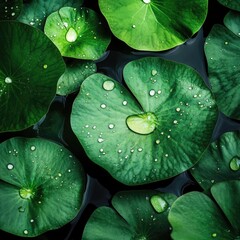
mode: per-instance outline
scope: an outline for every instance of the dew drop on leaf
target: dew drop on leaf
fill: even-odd
[[[155,94],[155,90],[150,90],[149,93],[150,96],[154,96]]]
[[[161,197],[159,195],[155,195],[151,197],[150,201],[154,209],[157,213],[161,213],[165,211],[168,207],[168,205],[166,201]]]
[[[71,29],[70,27],[66,34],[66,40],[71,43],[71,42],[75,42],[77,38],[77,33],[75,29],[71,27]]]
[[[22,213],[25,212],[25,208],[21,206],[18,208],[18,211]]]
[[[10,163],[7,165],[7,169],[10,170],[14,169],[14,165]]]
[[[109,124],[108,127],[110,129],[112,129],[116,126],[113,124]]]
[[[115,85],[115,83],[113,81],[107,80],[108,81],[104,81],[103,85],[103,89],[107,91],[112,91],[114,89]]]
[[[25,229],[23,232],[25,235],[28,235],[28,230]]]
[[[230,169],[234,171],[238,171],[240,168],[240,158],[236,156],[234,157],[230,160]]]
[[[146,4],[148,4],[152,1],[150,0],[144,0],[142,1]]]
[[[37,148],[33,145],[30,147],[31,151],[35,151],[36,149]]]
[[[5,78],[5,83],[9,83],[7,84],[12,83],[12,79],[8,77]]]

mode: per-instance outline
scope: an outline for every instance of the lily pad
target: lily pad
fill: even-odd
[[[47,36],[51,39],[61,52],[62,56],[76,58],[78,59],[95,60],[101,57],[107,48],[110,42],[110,34],[107,27],[103,24],[99,15],[94,11],[90,9],[86,8],[82,8],[78,9],[69,7],[64,7],[58,11],[53,13],[47,18],[44,30]]]
[[[149,190],[150,191],[136,191],[120,192],[115,195],[112,200],[113,209],[109,207],[101,207],[95,210],[86,224],[83,234],[83,240],[95,240],[100,239],[109,240],[114,239],[118,240],[127,239],[137,239],[142,240],[149,239],[153,240],[161,239],[170,240],[170,226],[167,218],[170,207],[176,198],[176,196],[172,194]],[[164,201],[166,207],[160,212],[157,212],[151,202],[151,198],[155,198],[154,204],[159,208],[159,202],[163,203]]]
[[[49,230],[60,228],[75,217],[80,209],[83,197],[83,193],[85,188],[85,176],[82,168],[79,162],[68,150],[57,144],[43,139],[12,138],[0,144],[0,151],[1,155],[0,168],[0,229],[19,236],[32,237],[39,235]]]
[[[240,0],[218,0],[218,2],[222,4],[224,6],[233,10],[240,11]]]
[[[240,120],[240,96],[239,92],[240,86],[240,70],[239,72],[240,66],[239,58],[240,56],[240,38],[235,34],[222,25],[214,25],[206,40],[205,45],[205,51],[207,59],[209,76],[213,91],[215,95],[217,104],[222,112],[229,117]]]
[[[14,131],[26,128],[38,122],[46,113],[52,100],[55,95],[57,82],[62,73],[64,72],[65,66],[64,62],[58,50],[50,40],[39,30],[19,22],[8,21],[0,22],[0,44],[2,47],[0,50],[0,111],[1,118],[0,123],[0,131]]]
[[[97,68],[95,63],[92,61],[81,61],[79,62],[75,62],[68,64],[67,65],[65,72],[60,78],[58,81],[57,88],[57,94],[62,95],[67,95],[76,91],[79,90],[81,84],[87,77],[96,72]]]
[[[158,58],[148,57],[128,63],[124,69],[124,79],[132,94],[123,86],[116,81],[102,74],[93,74],[82,83],[80,92],[74,101],[71,116],[71,127],[91,160],[104,168],[117,180],[128,185],[135,185],[153,182],[172,177],[193,166],[199,159],[209,144],[218,113],[211,93],[198,73],[188,66]]]
[[[18,21],[25,23],[40,29],[43,30],[46,19],[50,14],[60,9],[60,8],[68,6],[69,7],[79,7],[83,4],[83,0],[66,0],[50,1],[42,0],[32,0],[24,3],[22,11],[19,17],[18,16]]]
[[[204,154],[200,161],[191,169],[191,173],[201,186],[203,189],[208,190],[214,183],[229,180],[240,179],[240,132],[229,132],[222,135],[219,139],[212,143]]]
[[[228,182],[223,182],[215,184],[211,189],[212,194],[216,202],[204,194],[199,192],[190,192],[177,199],[173,204],[170,211],[168,219],[173,228],[172,237],[175,240],[184,240],[188,239],[209,240],[213,239],[224,240],[240,239],[240,231],[239,212],[235,209],[239,207],[240,201],[238,197],[240,193],[240,181],[230,181]]]
[[[207,0],[200,1],[196,0],[188,1],[184,1],[172,0],[174,1],[162,0],[161,2],[154,0],[123,0],[119,1],[105,0],[99,0],[99,6],[101,11],[107,20],[111,30],[116,37],[123,41],[132,48],[139,50],[160,51],[169,49],[181,44],[191,37],[200,29],[206,18],[207,14],[208,4]]]
[[[240,37],[240,14],[239,12],[231,11],[224,17],[224,23],[226,27],[238,36]]]
[[[22,8],[23,2],[22,0],[18,0],[4,1],[2,0],[0,3],[0,20],[13,20],[17,18],[20,13]]]

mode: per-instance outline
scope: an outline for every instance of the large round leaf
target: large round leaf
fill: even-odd
[[[166,0],[161,1],[155,0],[121,0],[117,1],[107,0],[99,0],[100,10],[106,18],[112,31],[115,36],[126,43],[131,47],[138,50],[142,50],[159,51],[169,49],[181,44],[191,37],[195,33],[200,29],[207,15],[208,1],[204,0],[181,1],[175,0],[170,1]]]
[[[224,17],[224,23],[226,27],[238,36],[240,37],[240,14],[239,12],[231,11]]]
[[[167,217],[170,207],[176,198],[176,196],[172,194],[157,192],[159,191],[138,191],[120,192],[115,195],[112,200],[112,204],[115,210],[108,207],[101,207],[94,211],[86,225],[83,234],[83,240],[110,240],[114,239],[118,240],[127,239],[125,240],[136,239],[142,240],[147,239],[152,240],[159,239],[170,240],[170,226],[168,222]],[[155,211],[160,209],[162,211]]]
[[[238,207],[240,203],[238,196],[240,193],[240,181],[231,181],[229,182],[223,182],[215,185],[211,188],[213,195],[219,206],[210,198],[204,194],[199,192],[190,192],[177,199],[173,204],[170,211],[168,219],[173,228],[172,237],[175,240],[184,240],[188,239],[209,240],[213,239],[226,240],[239,239],[240,235],[239,232],[240,228]]]
[[[58,228],[64,225],[75,217],[81,206],[85,184],[85,178],[83,170],[79,162],[70,152],[59,145],[49,141],[41,139],[12,138],[0,144],[0,152],[1,156],[0,167],[0,228],[5,231],[16,235],[28,237],[38,235],[49,230]]]
[[[240,11],[240,0],[218,0],[218,2],[225,6],[226,7],[227,7],[234,10]]]
[[[48,0],[46,4],[46,0],[32,0],[24,3],[23,8],[19,17],[18,16],[18,20],[22,22],[38,28],[43,29],[46,19],[50,14],[60,9],[61,8],[66,6],[71,7],[80,7],[82,4],[83,0],[60,0],[54,1]]]
[[[65,71],[58,81],[57,88],[57,94],[62,95],[67,95],[76,91],[79,90],[81,84],[85,78],[96,72],[96,64],[92,61],[80,61],[78,62],[68,63]]]
[[[1,46],[0,53],[0,113],[1,117],[0,122],[0,131],[9,131],[20,130],[28,127],[40,120],[47,111],[50,103],[55,95],[56,91],[56,87],[58,79],[64,71],[65,66],[61,56],[58,50],[53,44],[41,31],[19,22],[4,21],[6,22],[0,22],[0,44]]]
[[[129,63],[124,70],[125,81],[132,92],[135,98],[122,85],[106,76],[99,74],[95,74],[89,77],[83,82],[80,93],[75,100],[72,111],[71,124],[73,130],[83,146],[90,159],[107,170],[112,176],[122,183],[130,185],[148,183],[172,177],[184,171],[194,165],[199,159],[203,152],[209,144],[217,116],[217,110],[210,91],[196,71],[185,65],[157,58],[144,58]]]
[[[205,47],[205,51],[207,59],[208,65],[209,76],[211,83],[213,92],[214,92],[216,97],[216,101],[220,109],[224,114],[228,116],[236,119],[240,119],[240,96],[239,92],[240,88],[240,64],[239,60],[240,54],[240,38],[230,31],[225,27],[221,25],[214,25],[211,31],[206,40]]]
[[[200,161],[191,169],[191,173],[201,186],[207,191],[214,183],[223,181],[227,180],[240,179],[240,132],[229,132],[222,135],[219,139],[212,143],[204,154]]]
[[[22,8],[23,2],[22,0],[16,0],[4,1],[2,0],[0,3],[0,20],[12,20],[17,18],[20,13]]]
[[[82,8],[78,9],[69,7],[64,7],[58,11],[53,13],[47,18],[44,30],[47,36],[53,41],[60,51],[62,55],[66,57],[70,57],[80,59],[88,59],[92,60],[100,58],[102,56],[110,42],[110,35],[108,30],[101,21],[100,17],[97,13],[90,9],[86,8]]]

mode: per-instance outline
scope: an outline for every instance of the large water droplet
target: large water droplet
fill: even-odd
[[[153,69],[151,72],[152,76],[155,76],[157,74],[157,70]]]
[[[31,189],[26,188],[22,188],[19,190],[19,194],[21,198],[26,199],[31,199],[34,195],[34,191]]]
[[[146,4],[148,4],[152,1],[150,0],[144,0],[142,1]]]
[[[154,96],[156,92],[154,91],[156,90],[150,90],[149,93],[150,96]]]
[[[238,171],[240,168],[240,158],[236,156],[234,157],[230,160],[230,169],[234,171]]]
[[[75,42],[77,38],[77,33],[75,29],[71,27],[71,29],[70,27],[66,34],[66,40],[69,42]]]
[[[157,120],[156,116],[152,113],[143,113],[145,114],[134,115],[127,117],[126,121],[128,128],[134,132],[141,134],[149,134],[153,132],[154,131],[157,124]]]
[[[159,195],[155,195],[151,197],[150,201],[153,207],[156,212],[161,213],[165,211],[168,207],[168,203],[160,196]]]
[[[104,82],[103,85],[104,90],[108,91],[112,91],[114,89],[115,85],[115,83],[113,81],[109,80],[108,80]]]
[[[10,170],[14,169],[14,165],[10,163],[8,164],[7,165],[7,169]]]
[[[8,83],[12,83],[12,79],[8,77],[5,78],[5,83],[10,84]]]

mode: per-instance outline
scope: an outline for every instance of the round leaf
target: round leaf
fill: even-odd
[[[239,211],[236,209],[239,209],[240,204],[240,200],[238,196],[240,196],[240,184],[239,179],[234,181],[223,182],[216,184],[211,188],[211,192],[216,201],[233,227],[235,231],[239,236],[240,238],[240,224]]]
[[[47,18],[44,30],[47,36],[53,41],[60,51],[62,55],[66,57],[70,57],[80,59],[87,59],[94,60],[99,58],[102,56],[110,42],[110,35],[108,31],[104,26],[101,21],[100,17],[97,13],[90,9],[86,8],[82,8],[78,9],[69,7],[64,7],[58,11],[53,13]]]
[[[204,154],[200,161],[191,169],[191,173],[201,186],[203,189],[208,190],[214,183],[229,180],[240,179],[240,132],[229,132],[222,135],[219,139],[212,143]]]
[[[202,193],[198,192],[190,192],[180,197],[174,202],[172,206],[169,214],[168,219],[171,225],[172,225],[173,231],[171,235],[173,240],[199,239],[197,240],[210,240],[214,239],[221,240],[229,240],[236,239],[231,226],[225,218],[220,209],[209,197]]]
[[[46,19],[50,14],[60,9],[61,8],[66,6],[71,7],[78,7],[82,5],[83,0],[68,0],[48,1],[46,5],[46,0],[32,0],[24,3],[23,8],[19,17],[18,16],[18,20],[22,22],[41,29],[43,30]]]
[[[218,2],[225,6],[226,7],[227,7],[234,10],[239,11],[240,11],[240,0],[218,0]]]
[[[85,176],[82,167],[76,158],[72,156],[70,152],[59,145],[49,141],[41,139],[12,138],[0,144],[1,161],[0,162],[0,203],[0,228],[5,231],[19,236],[30,237],[36,236],[49,230],[59,228],[74,218],[78,212],[81,206],[85,184]]]
[[[2,0],[0,3],[0,20],[13,20],[17,18],[21,11],[23,3],[22,0],[18,0],[4,1]]]
[[[169,49],[181,44],[191,37],[195,33],[200,29],[207,15],[208,1],[204,0],[200,1],[196,0],[188,1],[182,1],[174,0],[172,1],[164,0],[160,2],[156,0],[134,0],[130,1],[126,0],[117,1],[107,0],[99,0],[100,9],[107,20],[111,30],[116,37],[123,41],[131,47],[138,50],[142,50],[159,51]]]
[[[58,50],[53,44],[41,31],[19,22],[3,21],[5,22],[0,22],[0,44],[2,47],[0,50],[0,111],[1,118],[0,123],[0,131],[9,131],[20,130],[28,127],[39,121],[47,111],[51,102],[55,95],[56,91],[56,86],[58,79],[64,71],[65,66],[61,56]]]
[[[238,12],[231,11],[225,16],[224,20],[224,23],[226,27],[238,36],[240,37],[240,13]]]
[[[117,239],[115,240],[130,239],[149,239],[153,240],[161,239],[170,240],[170,226],[168,222],[167,217],[170,207],[176,198],[175,194],[161,193],[157,191],[148,191],[136,191],[120,192],[115,195],[112,200],[112,204],[115,210],[108,207],[101,207],[94,211],[86,225],[83,234],[83,240],[96,240],[101,239],[108,240]],[[163,212],[159,213],[154,209],[150,201],[151,197],[159,198],[166,203],[168,207]]]
[[[96,65],[94,62],[90,61],[82,61],[80,62],[75,62],[68,64],[67,65],[65,72],[60,78],[58,81],[57,88],[57,94],[62,95],[67,95],[76,91],[79,89],[81,84],[85,78],[96,72]]]
[[[218,105],[220,110],[226,115],[232,118],[240,119],[240,97],[239,93],[240,85],[239,78],[240,80],[240,64],[239,60],[240,52],[240,38],[230,31],[225,27],[221,25],[214,25],[211,31],[206,40],[205,47],[205,51],[207,59],[209,76],[213,91],[216,97],[216,101]]]
[[[210,91],[205,85],[201,77],[190,67],[158,58],[144,58],[129,63],[124,70],[125,81],[136,99],[120,84],[106,76],[99,74],[90,75],[83,83],[80,92],[74,102],[71,117],[71,125],[73,130],[84,148],[90,159],[107,170],[113,177],[124,184],[133,185],[152,182],[172,177],[184,171],[192,166],[197,162],[209,143],[217,116],[217,110]],[[112,89],[106,88],[106,82],[112,81]]]

